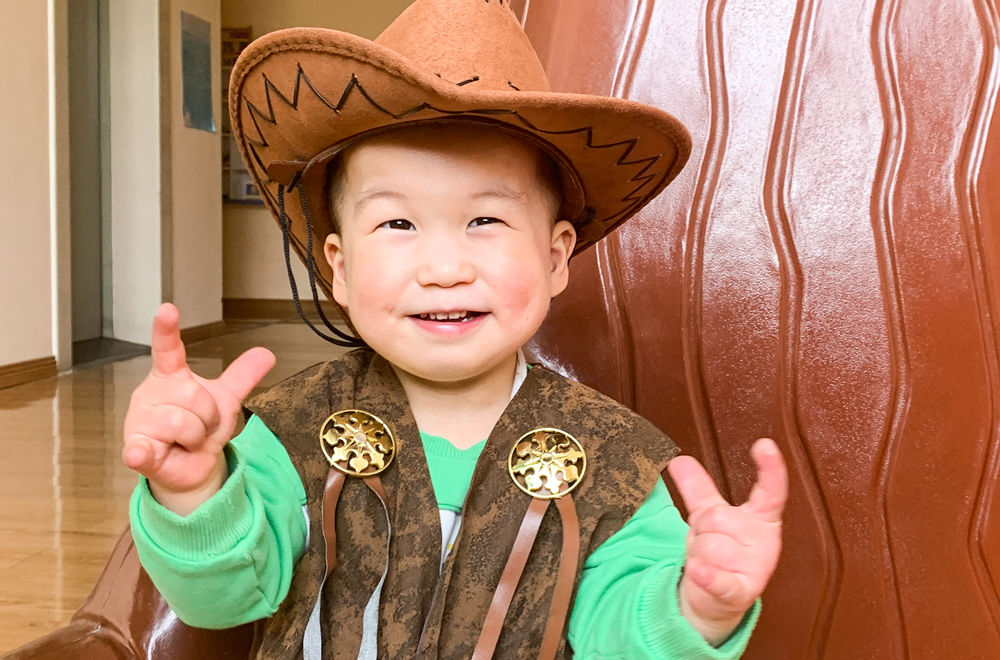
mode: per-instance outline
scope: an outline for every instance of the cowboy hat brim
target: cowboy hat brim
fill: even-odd
[[[229,90],[232,133],[262,197],[275,217],[279,218],[279,194],[297,186],[300,190],[283,204],[289,221],[290,244],[304,261],[311,241],[318,284],[330,298],[331,272],[323,256],[323,241],[334,229],[328,210],[326,165],[341,148],[364,136],[414,122],[451,120],[480,121],[503,127],[537,143],[553,155],[563,171],[568,217],[577,228],[578,240],[574,255],[587,248],[641,209],[677,176],[690,154],[690,136],[679,120],[658,109],[625,99],[565,93],[477,88],[477,79],[450,81],[428,72],[390,48],[348,33],[320,28],[296,28],[269,33],[253,42],[241,55],[234,68]]]

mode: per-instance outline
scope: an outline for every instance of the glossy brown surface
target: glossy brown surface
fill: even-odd
[[[116,545],[103,574],[90,595],[73,617],[69,625],[45,636],[6,656],[5,660],[87,659],[91,660],[143,658],[153,660],[212,658],[231,660],[242,660],[249,657],[253,636],[253,625],[217,631],[192,628],[181,623],[157,591],[141,567],[127,529]]]
[[[573,262],[573,282],[535,343],[543,360],[635,408],[703,461],[734,500],[745,499],[755,475],[747,450],[756,436],[776,437],[790,465],[792,487],[785,528],[786,546],[746,658],[1000,658],[1000,523],[996,514],[1000,377],[997,355],[1000,265],[1000,119],[992,114],[998,86],[998,11],[992,0],[770,0],[532,0],[520,4],[526,27],[556,90],[619,95],[656,105],[678,116],[694,135],[694,156],[672,187],[638,217]]]

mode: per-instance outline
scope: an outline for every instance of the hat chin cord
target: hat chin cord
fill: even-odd
[[[313,253],[313,234],[311,217],[305,193],[301,186],[298,186],[299,198],[306,224],[307,235],[306,262],[310,287],[315,308],[323,324],[334,336],[329,335],[314,325],[305,314],[301,304],[290,258],[290,221],[286,213],[284,200],[285,186],[279,183],[277,199],[283,242],[283,250],[287,274],[296,310],[299,316],[315,334],[331,344],[348,348],[359,348],[367,346],[364,341],[338,328],[328,319],[320,304],[315,276],[315,263]]]

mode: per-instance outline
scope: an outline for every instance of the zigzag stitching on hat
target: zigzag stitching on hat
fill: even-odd
[[[293,108],[297,108],[301,79],[305,77],[308,85],[308,79],[300,68],[301,75],[297,75],[294,84],[291,101],[268,79],[266,75],[262,74],[265,84],[265,95],[268,111],[266,116],[247,98],[246,102],[251,119],[259,137],[259,141],[252,140],[244,133],[247,143],[255,161],[260,168],[262,172],[266,172],[266,168],[259,155],[256,148],[269,146],[257,120],[258,116],[269,123],[277,125],[271,95],[272,90],[285,104]]]
[[[248,98],[246,102],[250,115],[261,141],[255,141],[247,138],[247,142],[251,147],[254,159],[263,172],[267,171],[255,147],[265,147],[269,146],[266,139],[257,121],[258,116],[269,123],[277,125],[271,94],[272,90],[280,100],[293,109],[297,110],[300,89],[303,79],[314,95],[338,115],[345,104],[354,86],[360,83],[353,74],[351,80],[345,88],[337,105],[332,105],[315,87],[300,65],[299,65],[290,101],[263,73],[265,84],[265,97],[267,102],[268,114],[264,115]]]
[[[629,211],[637,203],[641,202],[644,196],[639,193],[650,181],[656,178],[655,174],[646,175],[647,171],[661,158],[663,154],[632,160],[627,160],[638,143],[638,138],[632,138],[623,141],[601,145],[594,142],[593,127],[589,126],[582,129],[576,129],[565,131],[549,131],[535,126],[515,111],[511,111],[524,125],[535,131],[551,135],[569,135],[583,131],[586,133],[586,147],[596,149],[609,149],[621,146],[627,146],[616,162],[616,166],[646,164],[628,181],[639,185],[620,201],[625,202],[634,202],[623,210],[605,220],[609,220]]]
[[[640,140],[636,138],[605,144],[596,144],[592,126],[556,131],[537,127],[515,110],[497,109],[480,109],[452,111],[437,108],[426,102],[398,114],[389,111],[370,96],[358,78],[353,73],[335,105],[316,89],[299,63],[290,101],[263,73],[267,111],[266,115],[247,98],[246,103],[259,138],[255,141],[246,135],[246,140],[262,173],[266,173],[266,168],[257,151],[258,146],[266,149],[269,145],[257,121],[257,116],[273,125],[277,125],[271,91],[288,107],[297,111],[302,80],[322,103],[339,115],[355,88],[371,106],[393,119],[400,120],[424,110],[430,110],[445,115],[459,115],[468,114],[513,116],[526,127],[541,134],[556,136],[567,136],[579,133],[585,133],[585,147],[595,149],[609,149],[622,146],[626,147],[615,163],[616,166],[645,165],[627,181],[640,184],[623,198],[621,202],[633,202],[624,209],[602,221],[602,223],[625,214],[645,197],[639,192],[656,178],[655,174],[645,174],[663,157],[662,153],[634,160],[627,160]]]
[[[261,132],[256,120],[257,116],[271,124],[277,124],[272,99],[272,91],[283,102],[293,109],[297,109],[301,84],[303,80],[316,96],[335,112],[339,114],[339,108],[332,105],[318,92],[300,66],[294,82],[291,101],[267,78],[266,74],[261,74],[264,81],[266,102],[268,111],[266,115],[251,102],[247,99],[247,105],[262,142],[261,146],[267,146],[266,139]],[[350,83],[344,93],[345,98],[349,92]]]
[[[627,213],[645,197],[639,192],[656,178],[655,174],[645,174],[650,168],[662,158],[663,154],[659,154],[634,160],[627,160],[638,144],[638,137],[613,143],[599,144],[594,143],[593,127],[589,126],[582,129],[576,129],[565,131],[549,131],[536,126],[516,112],[512,112],[523,124],[532,130],[551,135],[570,135],[584,130],[586,134],[586,147],[594,149],[610,149],[622,146],[626,147],[616,162],[615,166],[627,166],[645,164],[637,173],[627,181],[639,184],[620,201],[625,202],[632,202],[626,208],[611,216],[605,218],[602,223]]]

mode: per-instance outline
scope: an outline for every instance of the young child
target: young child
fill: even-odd
[[[244,399],[275,362],[261,347],[241,355],[216,381],[197,377],[187,367],[175,308],[164,304],[153,323],[153,371],[134,393],[125,422],[124,461],[143,476],[131,505],[133,533],[142,564],[179,617],[192,626],[220,628],[256,621],[258,657],[352,658],[736,658],[742,653],[759,611],[758,599],[777,562],[787,475],[774,442],[761,440],[752,449],[760,477],[746,505],[730,507],[694,458],[675,458],[668,467],[690,513],[688,530],[658,476],[677,449],[649,423],[592,390],[525,362],[521,350],[544,321],[551,299],[567,287],[569,258],[638,210],[675,176],[687,155],[683,132],[673,117],[627,101],[551,93],[523,33],[505,2],[418,0],[375,43],[327,30],[289,30],[258,40],[238,62],[232,85],[233,128],[290,246],[294,247],[367,346],[296,375],[244,406],[252,414],[240,435],[232,438]]]

